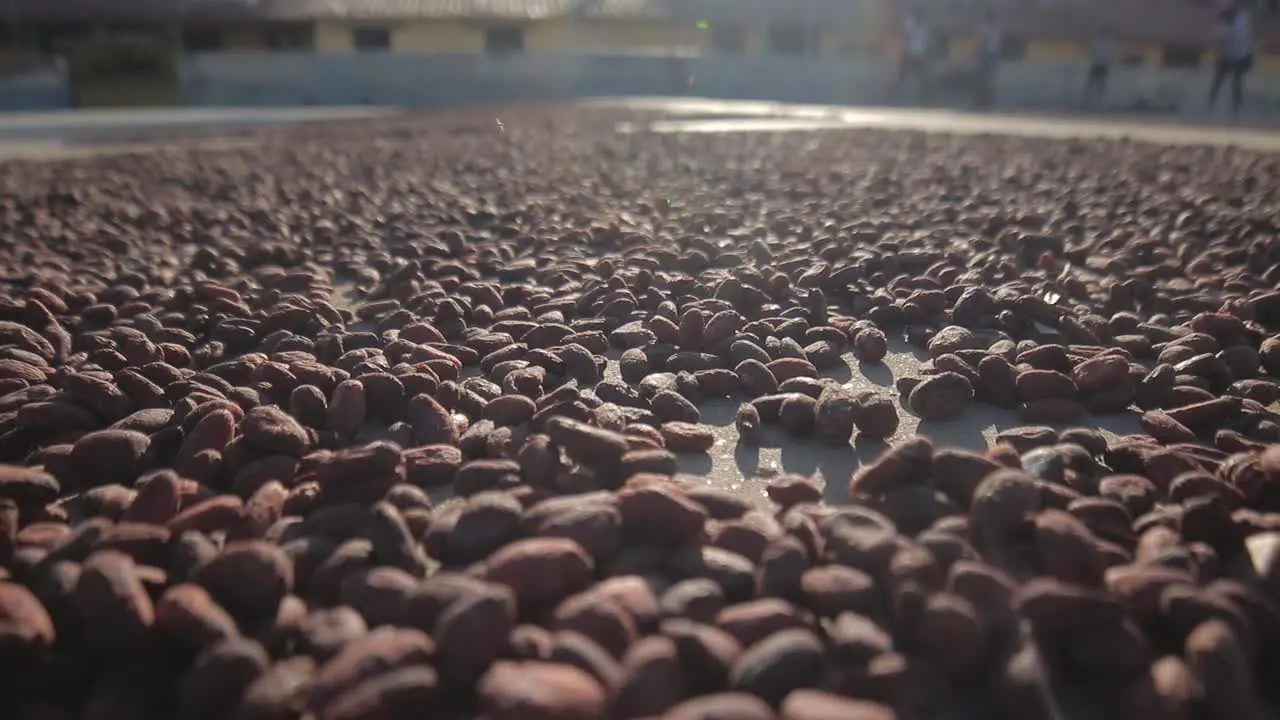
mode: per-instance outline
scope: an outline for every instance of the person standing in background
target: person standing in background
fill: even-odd
[[[1252,68],[1254,60],[1253,39],[1250,24],[1246,13],[1233,2],[1220,11],[1217,29],[1217,41],[1218,57],[1213,81],[1209,92],[1208,103],[1211,109],[1216,105],[1219,92],[1224,81],[1229,77],[1231,81],[1232,109],[1233,113],[1239,113],[1243,99],[1243,85],[1244,77]]]
[[[974,79],[975,103],[980,107],[990,107],[994,102],[996,74],[1001,57],[1003,34],[998,22],[995,9],[989,9],[978,33]]]
[[[1102,33],[1095,38],[1091,50],[1091,60],[1085,84],[1085,104],[1090,105],[1097,100],[1101,100],[1105,94],[1113,53],[1113,42],[1107,34]]]
[[[897,95],[902,99],[907,83],[916,83],[918,97],[924,95],[923,88],[926,78],[927,61],[931,40],[930,30],[916,10],[912,9],[907,12],[903,26],[903,46],[899,66],[897,82]]]

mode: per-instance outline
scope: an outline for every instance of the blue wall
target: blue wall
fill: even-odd
[[[761,58],[691,58],[681,61],[655,56],[595,54],[534,54],[504,58],[470,55],[402,55],[368,53],[345,55],[285,55],[277,54],[196,55],[184,62],[181,75],[190,105],[316,104],[321,105],[381,104],[423,106],[522,100],[547,100],[620,95],[668,95],[680,89],[684,76],[678,63],[682,62],[695,83],[687,92],[714,97],[766,98],[783,101],[840,102],[843,93],[860,80],[865,86],[868,66],[849,62],[808,62]]]
[[[594,54],[531,54],[504,58],[476,55],[310,54],[251,53],[190,56],[181,68],[187,102],[193,105],[396,105],[416,107],[471,103],[612,96],[670,95],[677,92],[706,97],[828,104],[884,104],[893,102],[894,64],[880,60],[792,59],[764,56],[733,57],[711,56],[691,57],[683,61],[693,85],[683,88],[671,58],[648,55]],[[1080,102],[1086,68],[1080,64],[1008,63],[1001,66],[997,80],[997,102],[1004,107],[1039,108],[1073,107]],[[1141,101],[1162,106],[1201,107],[1209,79],[1208,72],[1116,67],[1109,82],[1108,102],[1128,107]],[[1247,103],[1256,113],[1274,115],[1280,107],[1280,79],[1256,73],[1249,78]]]
[[[54,70],[44,70],[0,79],[0,111],[34,111],[67,108],[70,104],[69,86],[64,75]]]
[[[185,104],[204,107],[325,105],[329,106],[382,105],[414,107],[613,96],[690,95],[717,98],[829,104],[891,104],[894,65],[878,60],[792,59],[763,56],[737,57],[702,56],[683,59],[683,71],[672,58],[650,55],[539,53],[502,58],[470,54],[407,55],[382,53],[321,54],[301,53],[220,53],[190,55],[180,62],[179,72]],[[1049,108],[1074,106],[1079,100],[1085,72],[1084,66],[1013,63],[1001,66],[997,84],[998,103],[1004,107]],[[1199,109],[1209,80],[1207,72],[1130,68],[1114,69],[1108,100],[1119,105],[1131,105],[1141,99],[1160,105]],[[70,95],[64,74],[51,70],[0,80],[0,110],[46,110],[70,107]],[[1247,104],[1256,115],[1280,115],[1280,79],[1256,73],[1249,78]]]

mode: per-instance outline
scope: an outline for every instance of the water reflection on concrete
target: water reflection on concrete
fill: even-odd
[[[911,108],[869,108],[822,106],[723,100],[638,98],[595,101],[597,106],[660,113],[685,119],[658,120],[642,126],[623,124],[619,130],[633,132],[640,129],[668,133],[776,132],[850,128],[874,128],[970,134],[997,134],[1060,138],[1096,138],[1129,139],[1162,144],[1230,145],[1266,151],[1280,150],[1280,128],[1194,118],[1175,119],[1100,115],[1046,115],[974,112]]]

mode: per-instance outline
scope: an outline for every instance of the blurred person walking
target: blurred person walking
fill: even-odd
[[[1254,62],[1254,55],[1252,31],[1247,14],[1234,1],[1219,12],[1216,38],[1218,55],[1214,78],[1208,95],[1208,104],[1211,110],[1215,105],[1223,82],[1229,78],[1231,82],[1231,91],[1232,113],[1239,113],[1243,100],[1243,84],[1245,75],[1251,70]]]
[[[1113,57],[1113,42],[1107,34],[1103,33],[1096,37],[1091,48],[1091,59],[1086,79],[1084,91],[1084,104],[1089,107],[1095,102],[1100,100],[1105,96]]]
[[[1001,57],[1003,41],[1003,34],[994,9],[989,9],[982,24],[979,29],[974,72],[974,103],[980,107],[989,107],[994,104],[996,75]]]
[[[929,26],[924,22],[917,10],[911,9],[907,13],[903,23],[903,45],[899,63],[896,90],[899,100],[903,100],[909,85],[914,85],[916,101],[923,100],[926,94],[928,62],[928,58],[931,42],[931,34]]]

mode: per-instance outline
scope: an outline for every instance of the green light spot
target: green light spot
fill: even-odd
[[[710,27],[710,23],[706,20],[697,20],[696,27],[700,30],[708,30]]]

